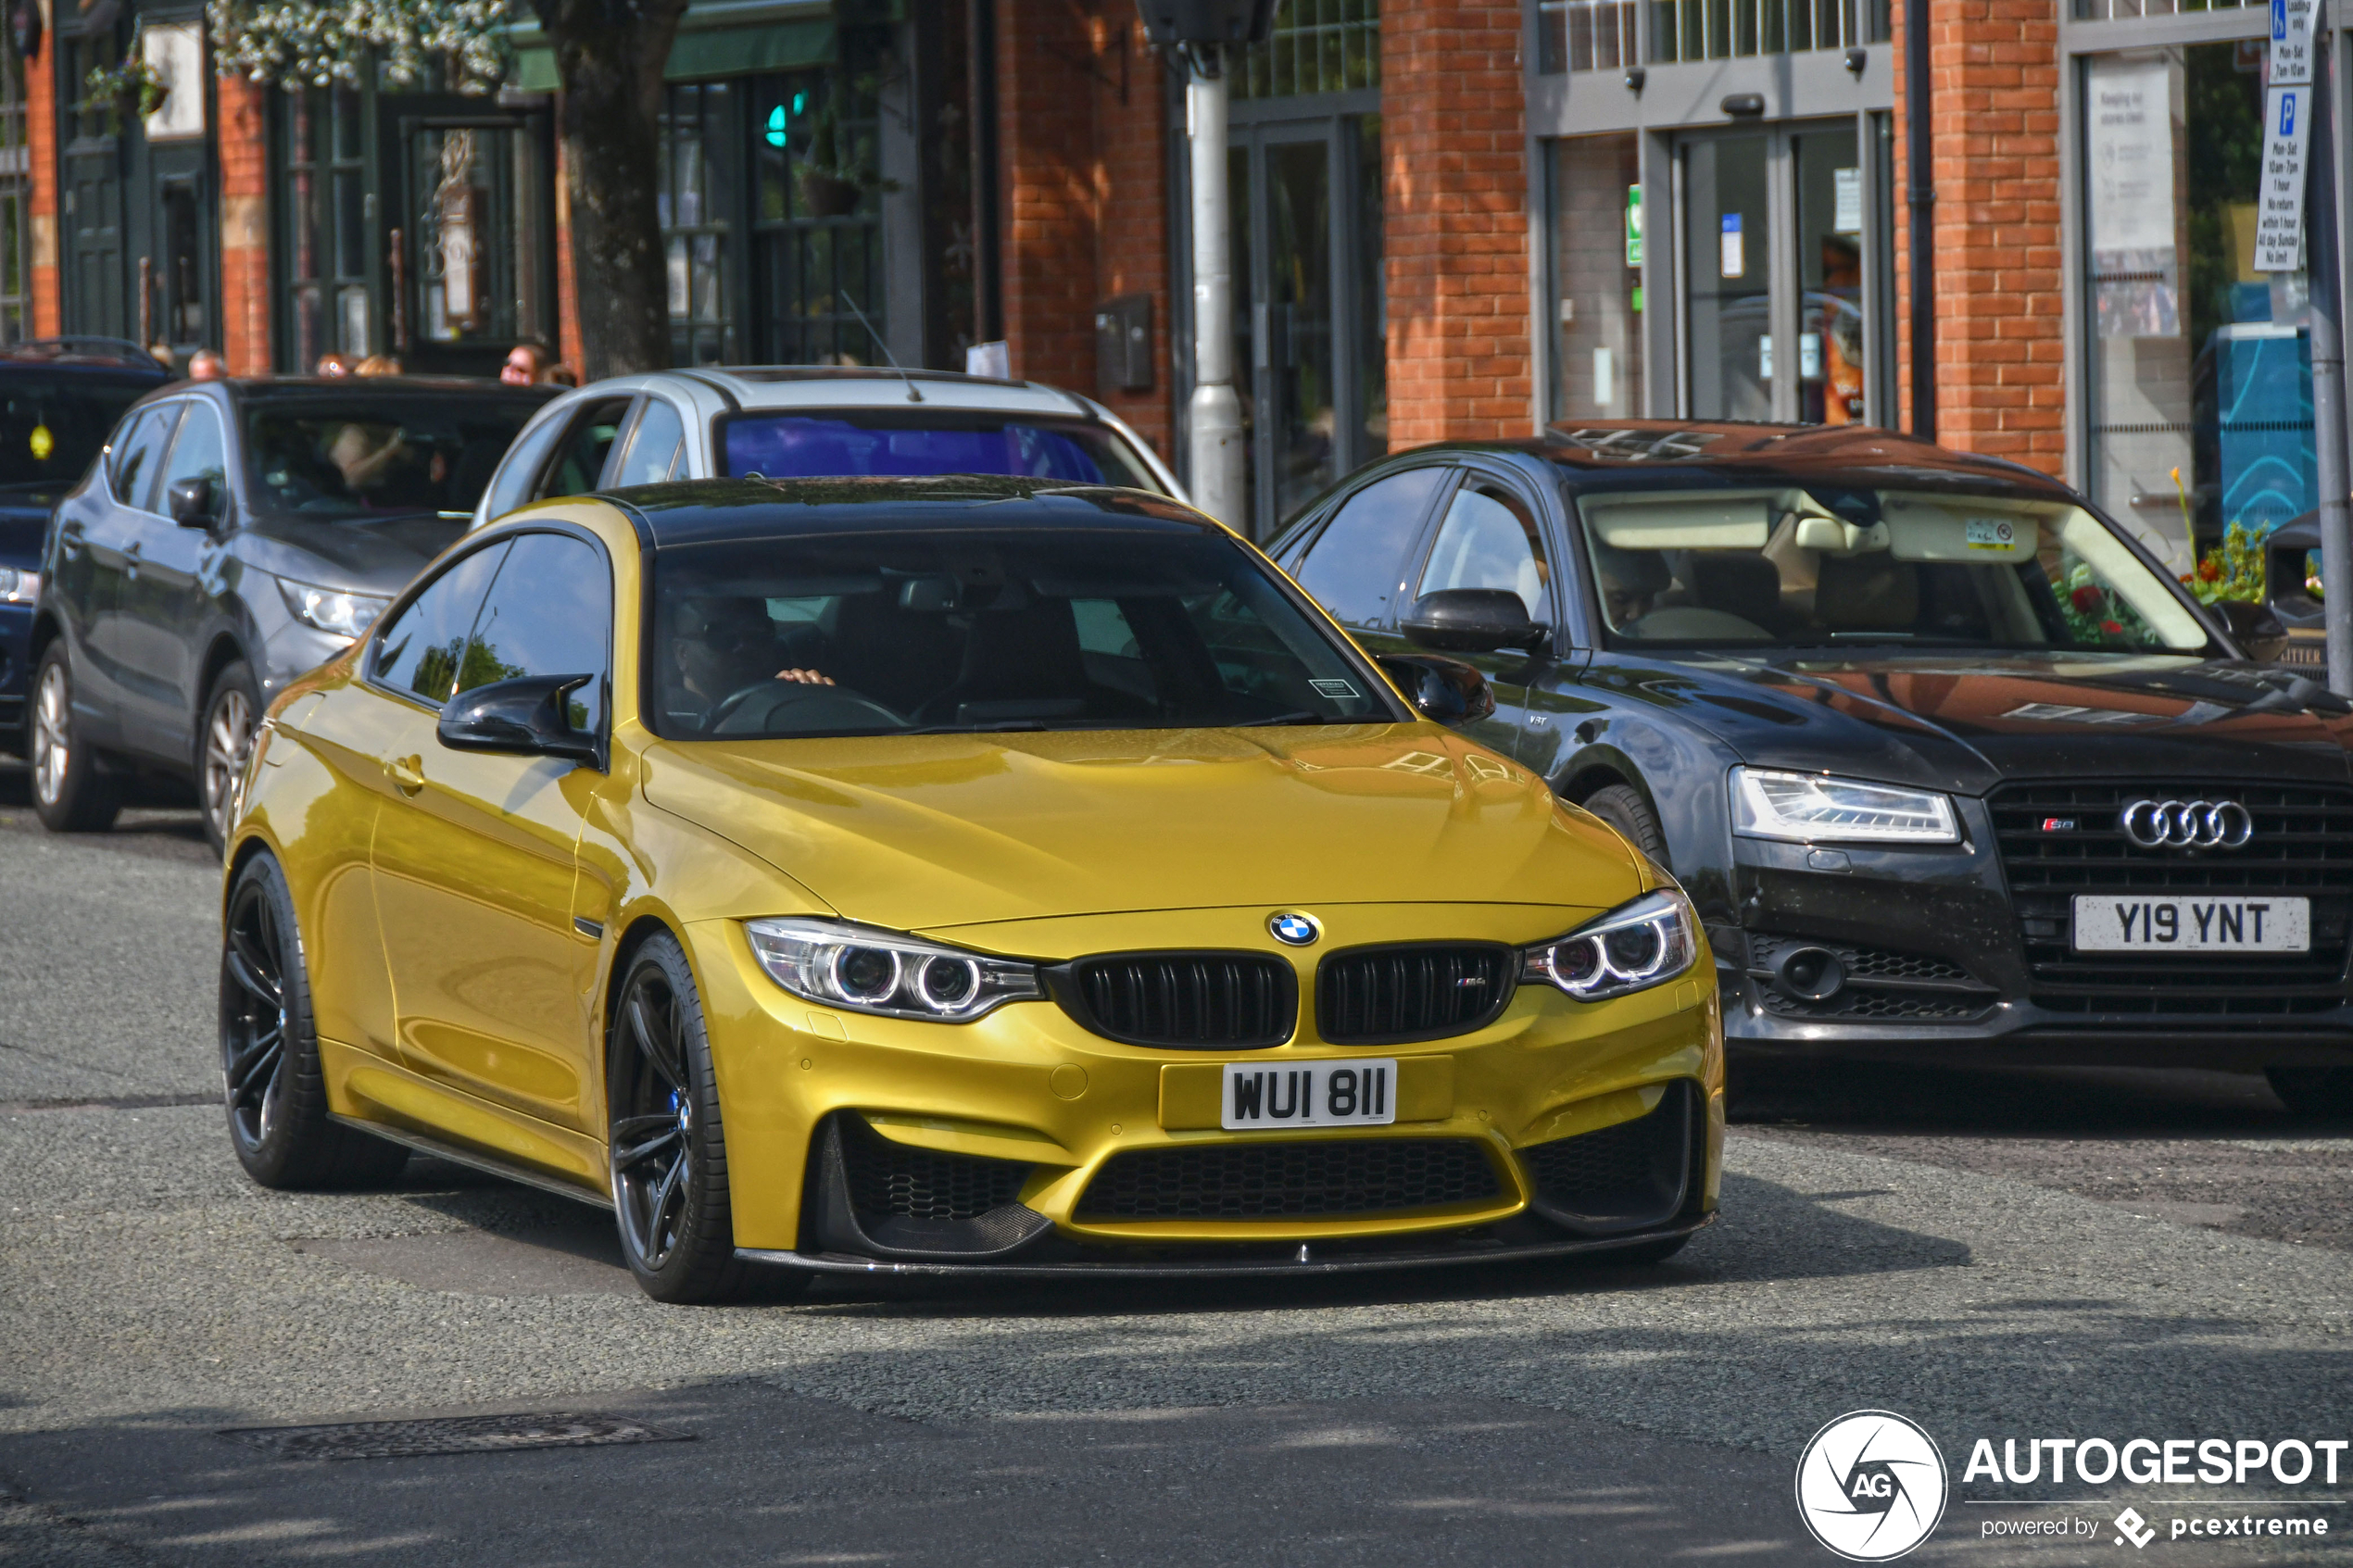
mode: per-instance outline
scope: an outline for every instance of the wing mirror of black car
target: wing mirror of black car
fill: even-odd
[[[173,522],[186,528],[210,528],[218,521],[216,503],[216,483],[210,476],[201,475],[171,482],[167,490],[167,509]]]
[[[2288,630],[2269,605],[2248,601],[2221,600],[2216,606],[2231,635],[2250,659],[2260,662],[2276,662],[2290,641]]]
[[[1516,592],[1499,589],[1458,588],[1437,591],[1416,599],[1401,623],[1405,636],[1419,646],[1455,652],[1490,652],[1504,648],[1521,648],[1539,653],[1548,645],[1549,628],[1529,619],[1525,602]]]
[[[1491,687],[1481,671],[1464,661],[1432,655],[1380,655],[1376,662],[1402,687],[1420,715],[1441,724],[1458,725],[1491,718],[1497,709]]]
[[[524,677],[492,683],[459,693],[445,705],[436,730],[441,746],[455,750],[543,756],[568,759],[602,769],[605,765],[598,736],[573,727],[569,695],[597,679],[591,674]]]

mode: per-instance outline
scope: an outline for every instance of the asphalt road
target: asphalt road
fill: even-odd
[[[1977,1436],[2353,1436],[2353,1129],[2292,1120],[2256,1079],[2200,1074],[1818,1071],[1753,1077],[1728,1155],[1723,1222],[1663,1268],[1545,1267],[1303,1286],[824,1288],[802,1302],[714,1311],[661,1308],[634,1293],[600,1214],[422,1160],[391,1192],[330,1196],[266,1194],[243,1179],[220,1126],[211,1018],[218,874],[187,812],[138,812],[110,836],[50,838],[26,809],[20,773],[0,777],[0,1564],[1078,1563],[1824,1562],[1791,1502],[1794,1459],[1822,1423],[1858,1407],[1898,1410],[1934,1435],[1954,1472],[1953,1505],[1914,1561],[2070,1562],[2139,1558],[2106,1524],[2129,1501],[2158,1524],[2208,1510],[2329,1519],[2327,1541],[2155,1541],[2145,1554],[2173,1562],[2338,1562],[2353,1524],[2353,1462],[2339,1486],[1965,1486],[1960,1464]],[[296,1458],[222,1429],[477,1416],[602,1417],[616,1436],[688,1439],[409,1458]],[[2096,1521],[2095,1537],[1985,1540],[1988,1520]]]

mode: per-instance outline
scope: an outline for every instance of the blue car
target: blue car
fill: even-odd
[[[31,636],[45,533],[55,502],[82,478],[127,407],[169,379],[157,362],[132,344],[100,338],[56,338],[0,347],[0,751],[28,754],[25,717],[31,669]]]

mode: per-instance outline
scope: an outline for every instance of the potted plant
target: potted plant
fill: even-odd
[[[126,104],[135,99],[139,118],[151,117],[164,106],[170,90],[154,66],[145,58],[134,38],[132,50],[114,66],[94,68],[83,81],[89,102],[106,107],[109,135],[119,136],[123,132]]]
[[[806,152],[797,161],[796,175],[802,208],[812,217],[836,218],[850,215],[871,178],[845,156],[837,106],[830,94],[813,118]]]

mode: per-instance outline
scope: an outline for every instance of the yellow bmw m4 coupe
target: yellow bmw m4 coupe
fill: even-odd
[[[963,478],[656,485],[537,506],[471,535],[430,567],[349,651],[286,691],[256,740],[228,852],[220,1017],[229,1132],[245,1171],[272,1187],[382,1182],[419,1149],[613,1209],[627,1264],[656,1298],[709,1302],[829,1272],[1052,1276],[1288,1274],[1600,1252],[1656,1261],[1714,1217],[1722,1143],[1721,1033],[1711,958],[1689,901],[1664,872],[1523,768],[1439,722],[1492,711],[1478,671],[1434,656],[1373,661],[1247,543],[1165,496],[1038,481]]]

